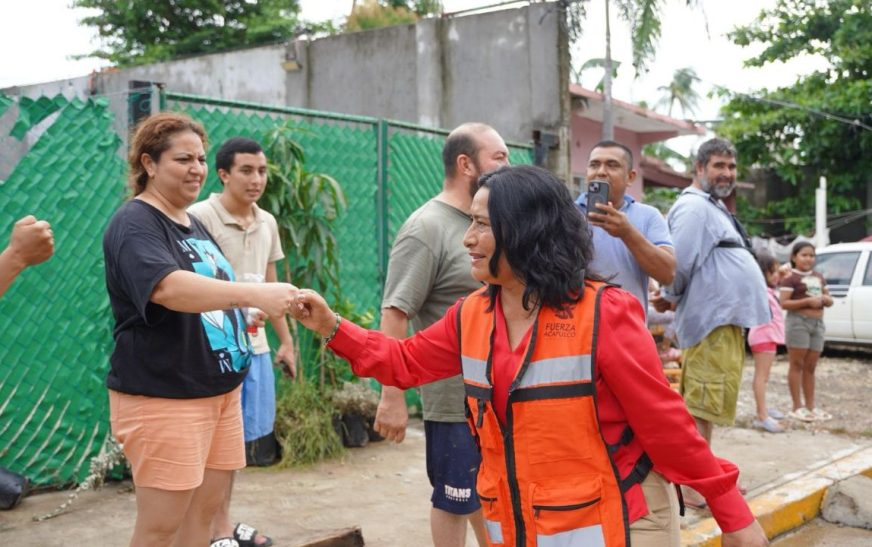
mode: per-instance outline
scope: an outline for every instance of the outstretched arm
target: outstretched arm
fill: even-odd
[[[405,389],[457,375],[461,372],[456,322],[459,304],[451,306],[444,316],[427,328],[404,340],[398,340],[375,330],[367,330],[345,319],[340,319],[319,294],[309,289],[301,289],[296,298],[297,303],[292,310],[292,315],[303,325],[328,340],[328,346],[336,354],[350,363],[355,374],[362,377],[373,377],[381,383]]]
[[[718,524],[726,532],[738,532],[753,524],[754,517],[736,486],[738,471],[735,465],[715,457],[705,440],[700,436],[681,396],[670,388],[663,374],[661,365],[653,340],[647,332],[641,307],[631,294],[608,288],[602,296],[600,330],[598,334],[597,363],[602,378],[623,410],[629,425],[645,451],[654,463],[655,469],[670,481],[691,486],[705,497]],[[622,344],[611,340],[619,340],[612,333],[621,333],[621,339],[637,340],[635,344]]]
[[[150,301],[175,311],[193,313],[198,313],[215,310],[245,307],[257,307],[271,317],[285,314],[291,306],[297,288],[292,285],[283,283],[239,283],[214,279],[185,270],[177,270],[170,273],[158,282],[150,297]]]

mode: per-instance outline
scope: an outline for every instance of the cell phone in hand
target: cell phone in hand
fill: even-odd
[[[592,180],[588,183],[586,204],[588,215],[593,212],[601,213],[600,209],[595,205],[598,203],[608,204],[609,200],[610,185],[607,181],[599,180]]]

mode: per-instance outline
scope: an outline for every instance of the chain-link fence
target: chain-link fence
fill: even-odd
[[[15,101],[0,95],[0,140],[25,137],[38,123],[40,135],[12,169],[6,181],[0,181],[0,244],[5,245],[11,223],[29,212],[52,222],[57,252],[50,261],[24,273],[0,303],[0,466],[22,473],[38,484],[62,484],[80,480],[87,474],[89,458],[95,455],[108,433],[107,400],[104,381],[112,345],[112,321],[105,289],[101,243],[106,224],[125,195],[126,168],[120,138],[114,131],[104,100],[68,101],[62,98]],[[186,112],[205,125],[211,144],[208,161],[212,167],[218,144],[237,134],[261,141],[269,129],[288,122],[298,129],[296,138],[306,152],[306,170],[329,174],[339,182],[348,197],[348,208],[336,224],[341,264],[340,277],[343,292],[359,311],[378,311],[385,269],[393,237],[409,213],[440,191],[443,174],[441,151],[446,131],[372,118],[209,98],[166,92],[161,96],[160,107]],[[532,163],[531,147],[511,144],[511,163]],[[212,168],[201,198],[221,187]]]

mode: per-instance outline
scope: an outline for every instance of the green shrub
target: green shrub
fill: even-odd
[[[283,385],[277,400],[275,434],[282,448],[282,459],[278,465],[283,468],[307,464],[338,456],[344,453],[342,443],[333,426],[334,407],[313,382],[294,381]]]

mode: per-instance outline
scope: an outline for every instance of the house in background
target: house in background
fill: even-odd
[[[635,166],[639,176],[627,192],[637,200],[642,198],[643,188],[652,186],[682,188],[691,184],[691,176],[675,171],[664,162],[653,158],[642,157],[642,149],[644,145],[667,140],[679,136],[694,135],[705,136],[705,128],[687,121],[675,119],[623,101],[612,99],[615,116],[614,127],[614,140],[628,146],[633,152]],[[603,113],[603,94],[571,83],[569,87],[571,100],[570,143],[572,181],[576,191],[584,187],[587,162],[593,146],[601,140]]]

